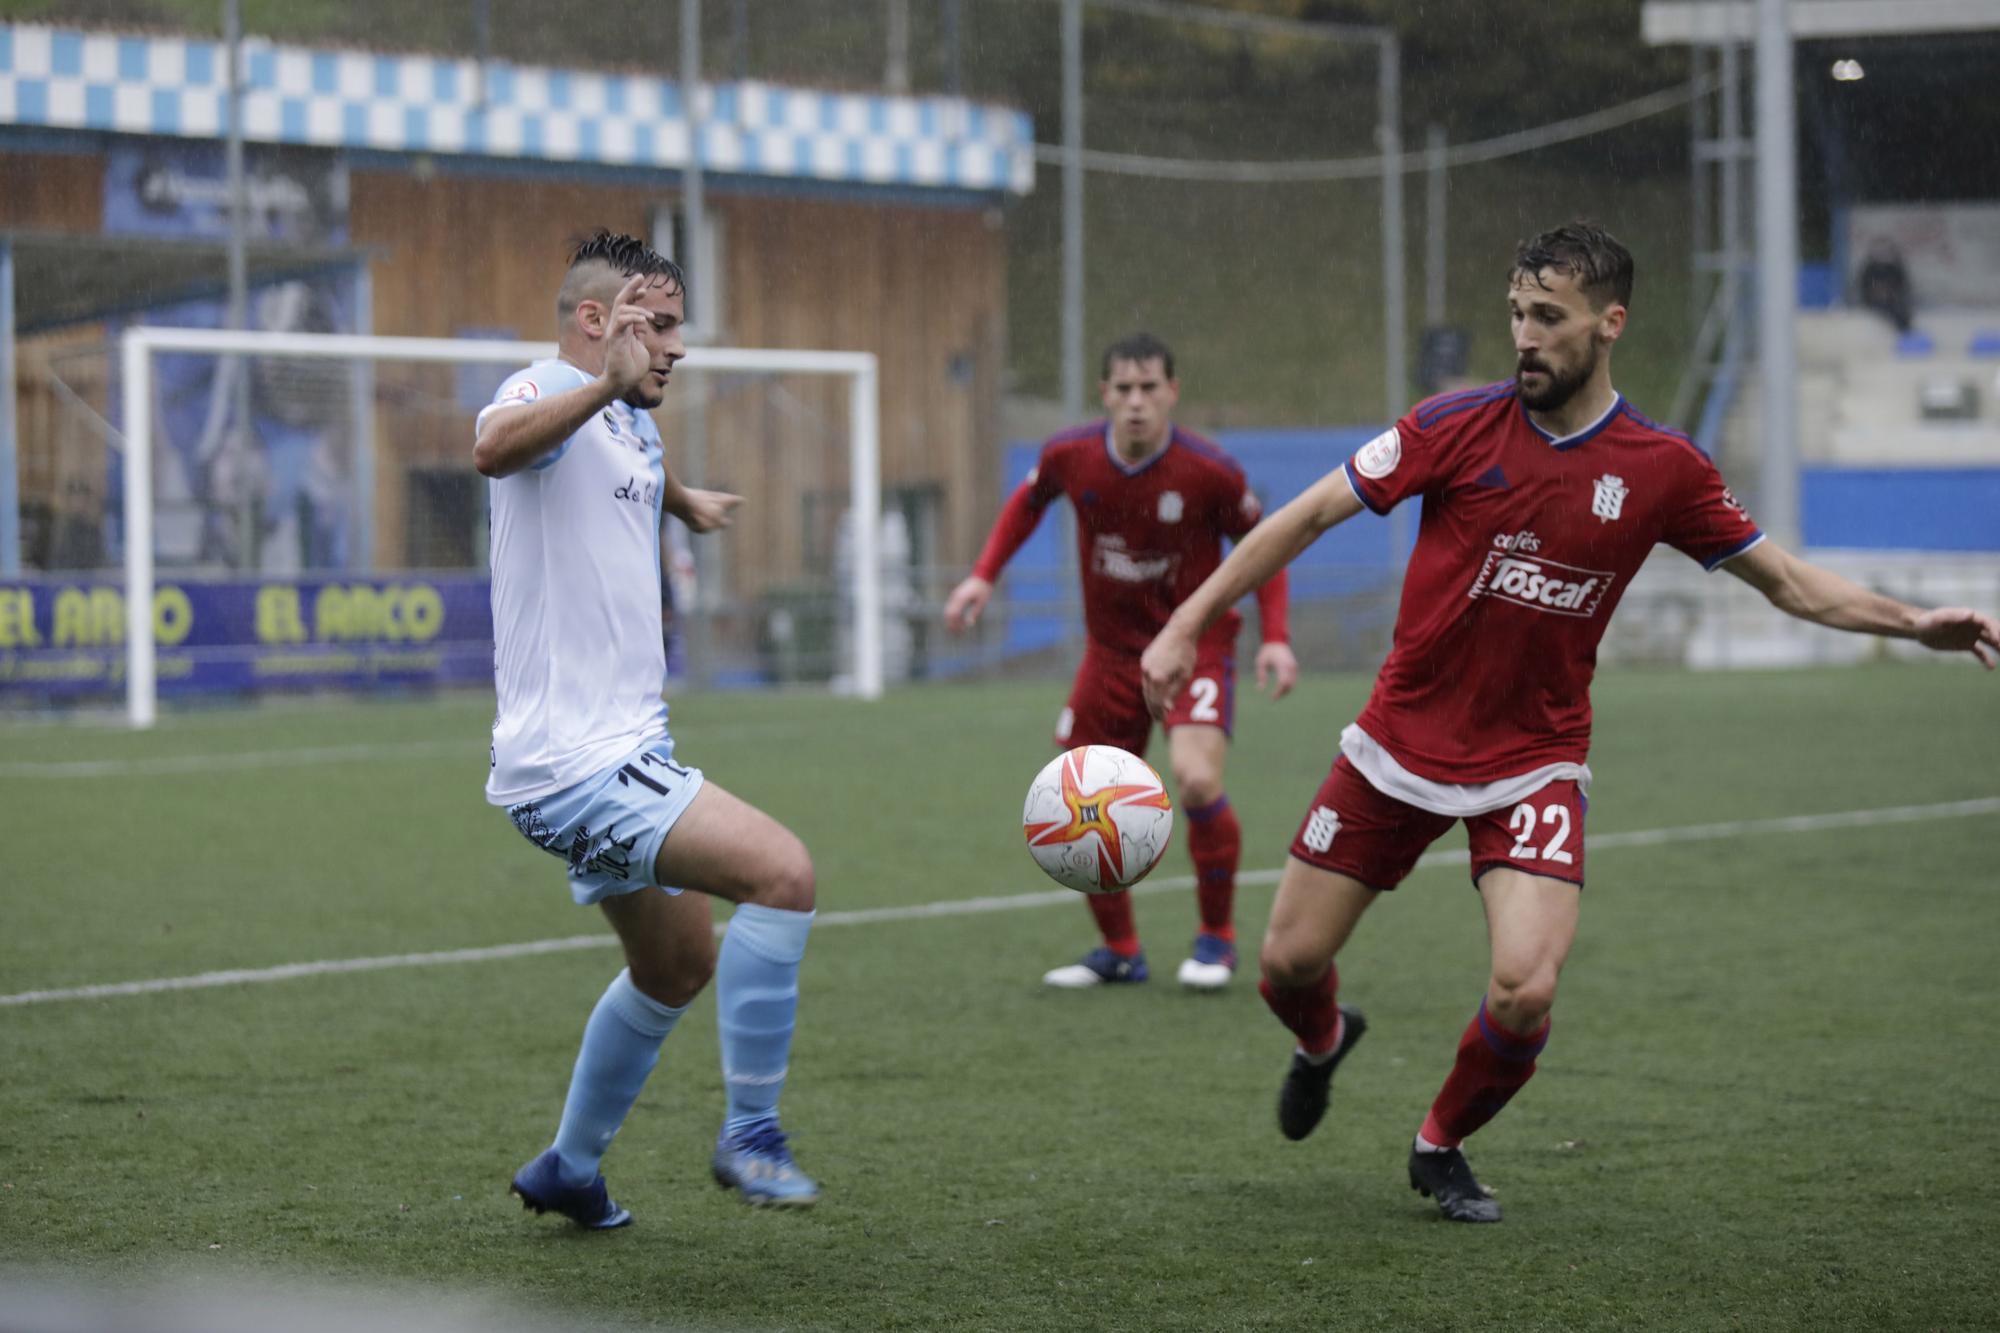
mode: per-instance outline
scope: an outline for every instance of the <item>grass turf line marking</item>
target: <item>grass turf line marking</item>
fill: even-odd
[[[235,969],[184,976],[0,995],[0,1008],[258,983],[324,975],[487,961],[614,946],[615,935],[591,934],[498,946],[290,964],[260,969]],[[1950,802],[1712,823],[1610,833],[1589,837],[1585,847],[1596,850],[1684,844],[1771,833],[1801,833],[2000,814],[2000,796]],[[817,927],[869,924],[1021,910],[1072,902],[1078,896],[1065,888],[1024,894],[997,895],[922,904],[818,913]],[[1137,895],[1192,889],[1192,876],[1150,880],[1130,890]],[[1427,851],[1417,866],[1468,864],[1467,850]],[[1239,885],[1276,884],[1281,872],[1271,869],[1238,874]]]
[[[79,779],[237,771],[337,762],[362,761],[402,757],[480,756],[483,748],[480,738],[469,740],[412,741],[186,755],[62,761],[23,761],[0,764],[0,779]]]

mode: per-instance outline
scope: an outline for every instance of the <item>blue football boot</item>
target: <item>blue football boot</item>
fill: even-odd
[[[1232,978],[1238,961],[1237,952],[1233,942],[1207,932],[1200,932],[1194,939],[1190,957],[1180,965],[1177,978],[1182,986],[1199,990],[1217,990],[1226,986]]]
[[[511,1192],[521,1200],[524,1208],[538,1214],[554,1211],[589,1229],[612,1229],[630,1224],[632,1213],[610,1200],[602,1173],[586,1186],[572,1187],[562,1183],[558,1167],[558,1155],[553,1146],[521,1168],[512,1179]]]
[[[762,1121],[732,1135],[725,1132],[719,1136],[712,1163],[713,1175],[719,1187],[737,1189],[747,1203],[758,1206],[800,1208],[812,1206],[820,1196],[819,1186],[795,1165],[784,1134],[774,1120]]]
[[[1107,984],[1127,984],[1144,982],[1149,978],[1149,972],[1143,951],[1130,956],[1118,954],[1106,946],[1100,946],[1084,956],[1079,962],[1049,971],[1043,977],[1044,984],[1060,988],[1077,989]]]

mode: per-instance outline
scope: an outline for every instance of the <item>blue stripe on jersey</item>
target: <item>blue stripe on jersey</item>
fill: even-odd
[[[1684,432],[1658,424],[1640,413],[1627,402],[1623,406],[1624,414],[1637,425],[1649,431],[1684,445],[1691,449],[1706,461],[1710,461],[1710,456]]]
[[[1764,540],[1766,535],[1759,529],[1750,537],[1732,549],[1703,563],[1706,571],[1712,572],[1728,561],[1747,552]]]
[[[1452,390],[1430,396],[1418,402],[1412,410],[1420,414],[1426,414],[1461,400],[1491,392],[1502,384],[1508,384],[1512,381],[1501,381],[1478,386]]]
[[[1169,437],[1167,444],[1158,451],[1137,464],[1128,464],[1118,452],[1107,422],[1102,438],[1107,457],[1122,475],[1129,477],[1139,475],[1165,458],[1175,442],[1173,436]]]
[[[1418,405],[1415,410],[1418,428],[1428,430],[1438,421],[1463,410],[1499,400],[1514,390],[1514,381],[1508,380],[1475,388],[1438,396]]]
[[[1237,476],[1245,475],[1241,464],[1218,445],[1190,431],[1175,426],[1171,434],[1171,442],[1181,444],[1193,452],[1224,466]]]
[[[1347,475],[1351,489],[1367,508],[1377,514],[1386,516],[1389,511],[1378,506],[1365,489],[1351,459],[1343,463],[1343,469]]]
[[[1103,419],[1066,428],[1049,437],[1045,442],[1044,447],[1067,444],[1097,439],[1102,437],[1108,428],[1108,422]]]

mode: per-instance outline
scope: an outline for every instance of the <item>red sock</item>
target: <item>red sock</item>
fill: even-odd
[[[1271,1011],[1298,1039],[1299,1046],[1309,1054],[1321,1054],[1333,1049],[1340,1037],[1341,1017],[1335,1001],[1339,982],[1337,968],[1330,964],[1325,975],[1317,981],[1301,987],[1277,987],[1267,976],[1260,981],[1259,991]]]
[[[1494,1117],[1535,1072],[1536,1059],[1548,1040],[1550,1024],[1546,1019],[1534,1033],[1524,1036],[1511,1033],[1490,1019],[1484,1000],[1462,1036],[1455,1063],[1421,1129],[1423,1139],[1440,1147],[1453,1148]]]
[[[1086,901],[1106,946],[1121,955],[1132,956],[1141,950],[1131,906],[1131,895],[1124,890],[1113,893],[1087,895]]]
[[[1241,827],[1225,795],[1220,795],[1202,807],[1188,807],[1185,812],[1189,821],[1188,844],[1196,872],[1198,906],[1202,931],[1233,942],[1233,903],[1241,846]]]

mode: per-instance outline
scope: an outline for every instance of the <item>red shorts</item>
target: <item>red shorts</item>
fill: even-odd
[[[1069,699],[1056,723],[1055,740],[1060,748],[1091,744],[1108,744],[1144,756],[1154,722],[1144,702],[1138,659],[1105,653],[1087,649],[1075,677]],[[1189,724],[1218,726],[1227,734],[1232,730],[1235,679],[1233,655],[1224,648],[1199,652],[1193,674],[1184,690],[1174,700],[1163,725],[1167,729]]]
[[[1454,817],[1423,810],[1380,792],[1343,755],[1335,762],[1290,848],[1291,855],[1312,865],[1353,878],[1376,890],[1392,890],[1413,868],[1424,851],[1455,822]],[[1552,781],[1518,804],[1463,819],[1468,832],[1471,876],[1475,884],[1485,872],[1499,865],[1582,885],[1584,877],[1584,817],[1588,803],[1576,781]]]

